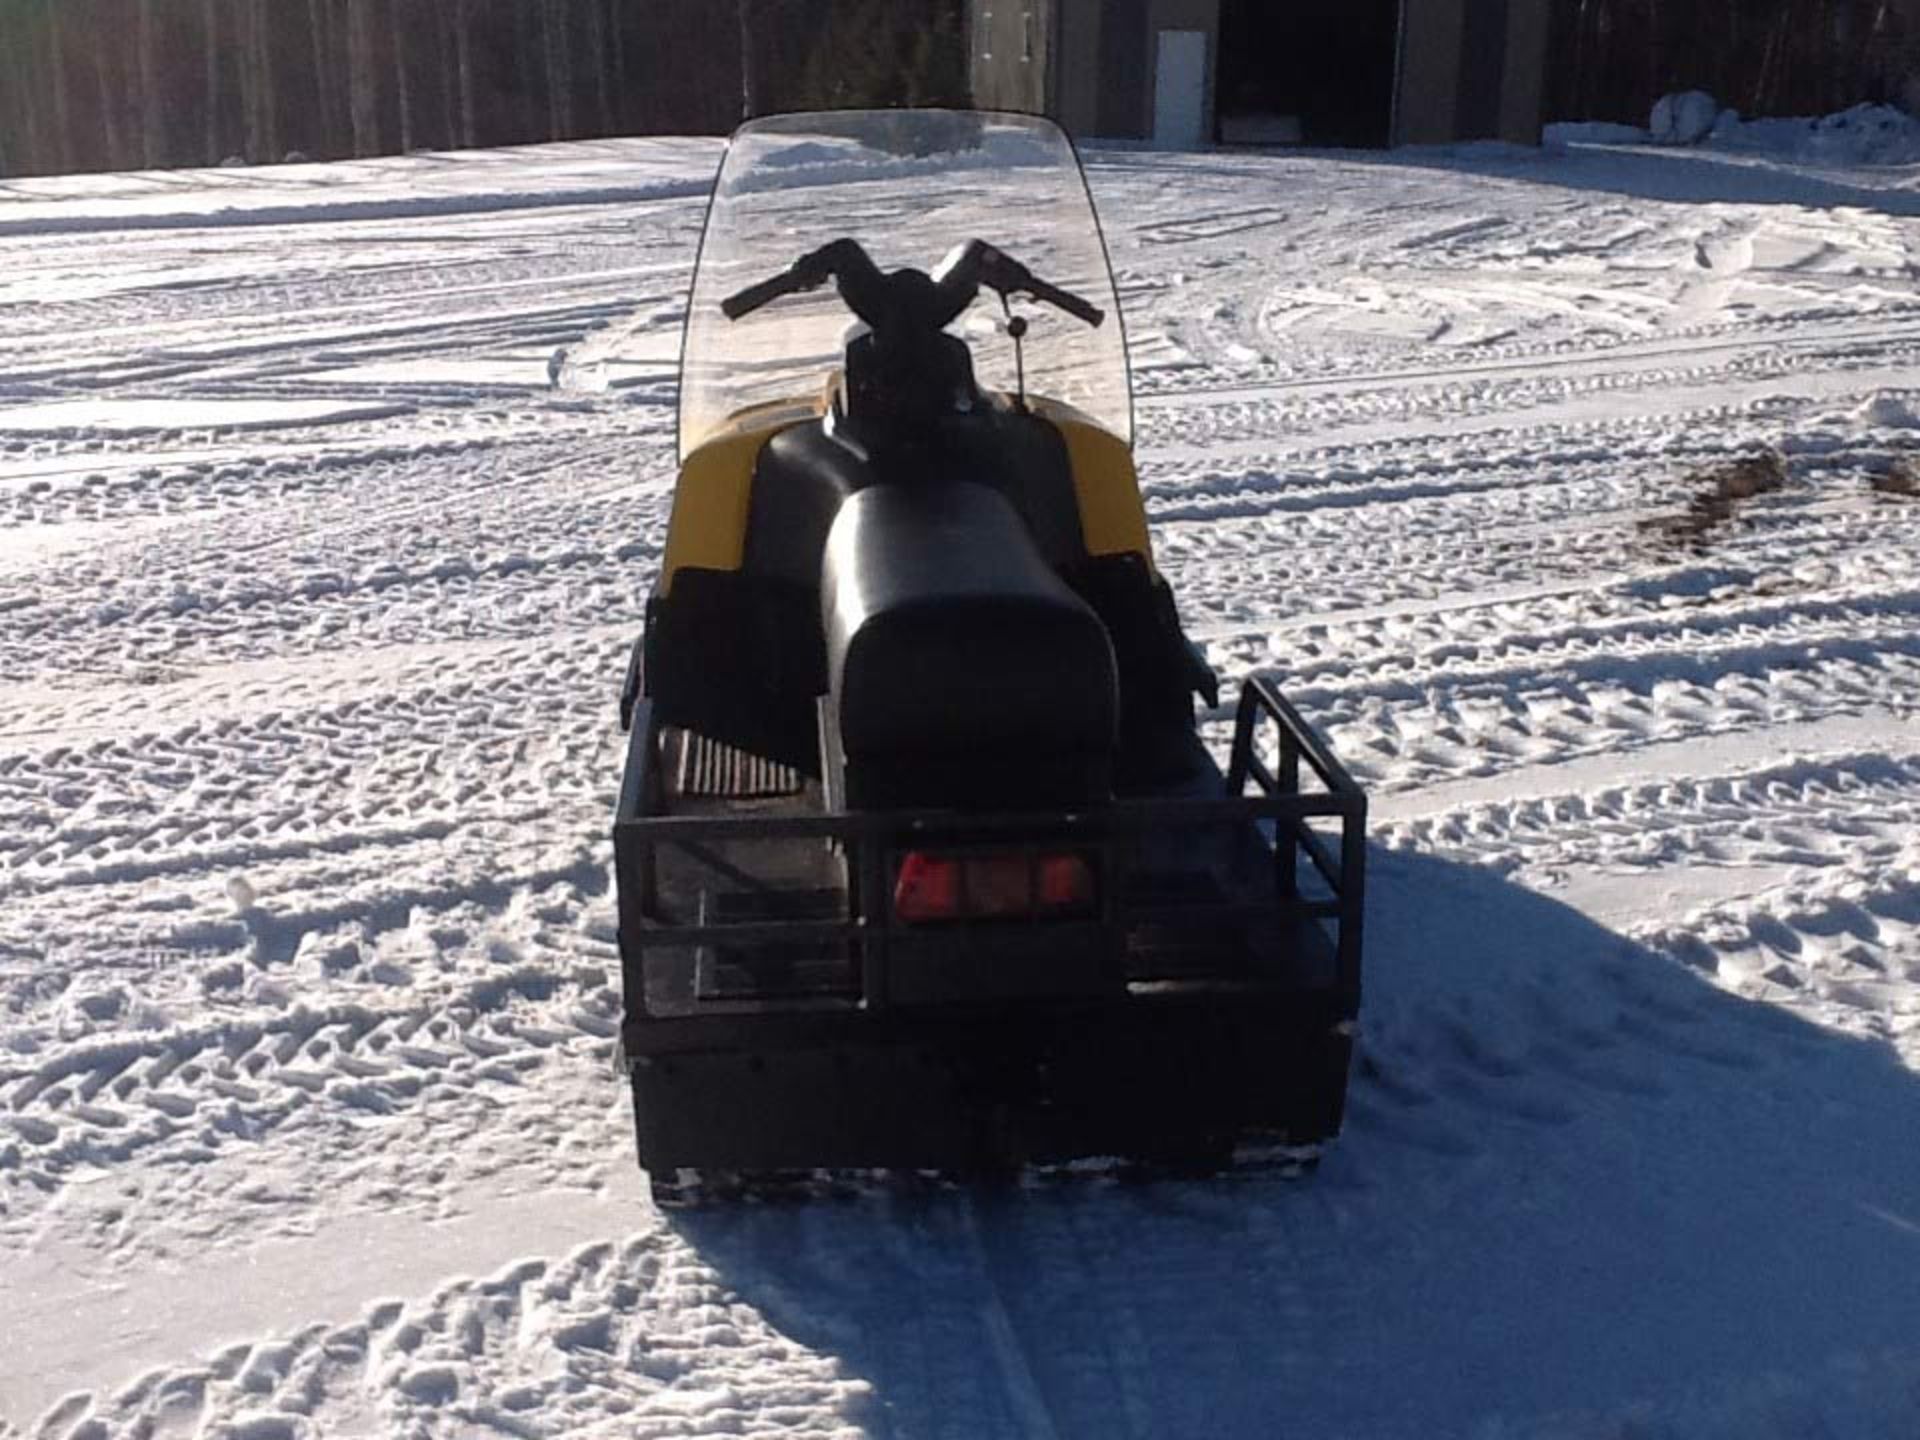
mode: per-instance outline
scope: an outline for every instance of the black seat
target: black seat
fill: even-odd
[[[829,436],[820,422],[812,421],[789,428],[772,438],[759,454],[752,479],[742,567],[746,573],[802,585],[811,594],[819,579],[820,560],[829,529],[845,498],[874,480],[866,460]]]
[[[831,710],[845,759],[849,803],[859,806],[910,805],[1012,808],[1100,799],[1109,794],[1118,714],[1113,650],[1100,618],[1047,565],[1015,508],[996,491],[971,483],[882,485],[846,497],[829,533],[820,579]]]
[[[878,461],[862,446],[856,427],[840,422],[850,433],[847,444],[835,438],[819,420],[796,425],[774,436],[758,455],[752,480],[742,568],[747,573],[815,587],[827,532],[847,495],[883,480],[957,484],[972,480],[998,490],[1014,505],[1041,554],[1057,569],[1085,559],[1076,494],[1064,442],[1054,426],[1036,417],[1002,410],[983,410],[944,417],[925,444]]]

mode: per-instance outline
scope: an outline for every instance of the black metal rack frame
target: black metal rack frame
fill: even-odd
[[[1306,919],[1332,926],[1337,1016],[1351,1021],[1358,1013],[1367,808],[1365,795],[1299,713],[1268,681],[1254,676],[1242,686],[1223,795],[1129,798],[1071,813],[848,812],[802,815],[662,815],[660,735],[651,707],[643,698],[632,706],[630,751],[614,829],[623,959],[638,965],[643,948],[722,945],[734,950],[802,944],[846,944],[858,958],[860,993],[846,1004],[868,1012],[886,1009],[888,948],[902,927],[885,902],[857,906],[851,892],[839,918],[778,920],[707,919],[699,923],[673,923],[658,916],[651,880],[656,853],[673,846],[697,858],[731,842],[785,839],[832,841],[844,847],[858,894],[888,896],[892,863],[908,849],[961,850],[992,843],[1074,849],[1098,856],[1108,875],[1129,842],[1147,832],[1252,822],[1271,840],[1274,883],[1271,903],[1237,900],[1148,905],[1127,902],[1116,886],[1102,885],[1097,925],[1123,930],[1137,925],[1205,923],[1259,918]],[[700,1006],[717,1014],[765,1013],[783,1007],[775,1000],[714,1000]],[[1325,887],[1326,898],[1309,898],[1300,888],[1302,854]],[[1266,727],[1277,730],[1277,767],[1260,758]],[[629,995],[630,1019],[647,1025],[643,996]],[[700,1023],[697,1013],[653,1022],[673,1029]],[[1302,792],[1302,761],[1320,784],[1318,792]],[[1338,822],[1337,840],[1312,828],[1315,820]]]

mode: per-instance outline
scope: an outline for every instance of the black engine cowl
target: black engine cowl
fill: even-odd
[[[1101,619],[1048,567],[1012,504],[993,490],[972,483],[890,484],[863,489],[845,500],[829,533],[822,566],[821,596],[833,725],[844,754],[849,805],[995,809],[1092,802],[1110,796],[1118,710],[1113,648]]]

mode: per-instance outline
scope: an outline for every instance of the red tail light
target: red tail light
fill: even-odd
[[[964,895],[967,913],[975,918],[1013,918],[1032,914],[1034,907],[1031,856],[1016,853],[1002,856],[971,856],[963,864]]]
[[[1038,864],[1039,900],[1040,910],[1049,912],[1089,910],[1094,903],[1094,886],[1092,868],[1083,856],[1076,853],[1042,856]]]
[[[960,865],[956,860],[932,857],[918,852],[906,854],[899,871],[894,898],[896,914],[903,920],[916,923],[934,920],[959,918],[960,912]]]
[[[910,851],[903,859],[897,875],[894,899],[895,915],[910,923],[965,919],[1055,918],[1092,911],[1095,899],[1094,868],[1084,855],[1073,853],[1034,854],[1029,852],[952,857]]]

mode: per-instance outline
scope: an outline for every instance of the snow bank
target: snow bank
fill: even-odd
[[[1829,116],[1745,119],[1734,109],[1721,110],[1703,92],[1664,97],[1655,108],[1649,128],[1595,121],[1555,123],[1544,128],[1543,139],[1548,146],[1661,144],[1696,145],[1715,150],[1769,156],[1799,162],[1832,165],[1920,165],[1920,120],[1893,106],[1865,104]]]
[[[589,142],[574,146],[533,146],[463,154],[421,154],[356,161],[259,167],[237,172],[231,168],[32,178],[12,182],[0,195],[0,237],[123,231],[167,230],[483,214],[567,206],[622,204],[705,195],[720,154],[720,141],[642,138]]]
[[[1580,144],[1640,144],[1649,141],[1649,132],[1641,127],[1619,123],[1598,121],[1558,122],[1543,127],[1543,142],[1550,147]]]
[[[1795,159],[1819,163],[1892,165],[1920,163],[1920,121],[1892,106],[1863,104],[1833,115],[1817,118],[1743,119],[1729,110],[1714,127],[1709,142],[1717,148],[1785,154]]]
[[[202,428],[229,431],[269,430],[305,426],[353,424],[392,418],[409,413],[409,406],[382,402],[366,403],[308,399],[230,399],[222,397],[181,399],[97,398],[62,400],[0,408],[0,431],[15,435],[89,436],[103,434],[162,434]]]
[[[436,195],[386,195],[330,198],[300,197],[287,203],[231,205],[217,196],[169,197],[153,201],[112,202],[95,210],[62,207],[58,213],[24,206],[25,213],[0,214],[0,237],[122,231],[287,225],[295,223],[406,219],[544,209],[560,206],[608,205],[699,196],[709,191],[709,181],[695,181],[596,186],[534,194],[476,193]]]

